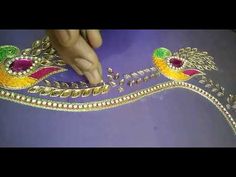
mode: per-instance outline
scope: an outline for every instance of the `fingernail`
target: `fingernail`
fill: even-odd
[[[77,66],[78,68],[79,66],[79,69],[83,71],[90,70],[92,66],[92,63],[87,60],[86,60],[82,58],[77,58],[76,57],[75,62]]]
[[[102,79],[100,74],[98,70],[96,69],[94,70],[93,70],[90,72],[84,72],[84,74],[88,80],[89,80],[90,84],[99,84],[100,83]]]
[[[69,41],[70,37],[69,32],[65,30],[56,30],[55,33],[55,35],[60,43],[63,45],[67,43]]]

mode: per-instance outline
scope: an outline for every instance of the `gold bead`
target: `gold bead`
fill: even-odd
[[[38,106],[39,105],[43,102],[39,100],[37,102]]]

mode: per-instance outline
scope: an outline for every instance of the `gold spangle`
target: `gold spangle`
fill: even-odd
[[[48,36],[44,36],[42,39],[42,41],[43,43],[51,41],[50,40]]]
[[[102,94],[105,94],[109,92],[110,88],[110,86],[106,84],[107,85],[105,85],[101,88],[104,88],[102,90]]]
[[[135,82],[137,83],[135,84],[140,84],[142,82],[142,78],[138,78]]]
[[[121,86],[124,85],[125,80],[123,79],[122,78],[119,82],[120,87]]]
[[[52,82],[54,83],[54,87],[59,88],[61,88],[61,86],[60,82],[56,81]]]
[[[61,82],[61,88],[68,89],[70,87],[69,84],[65,83],[66,82]]]
[[[71,94],[72,99],[73,98],[76,98],[80,96],[81,96],[82,92],[82,90],[80,89],[74,89]]]
[[[80,104],[78,105],[79,109],[82,109],[82,105]]]
[[[60,102],[57,106],[59,107],[57,108],[61,108],[62,106],[62,104]]]
[[[12,92],[10,95],[13,99],[15,97],[15,93]]]
[[[123,87],[119,87],[118,89],[119,93],[123,92],[124,90],[124,88]]]
[[[42,90],[41,89],[39,94],[43,96],[46,96],[50,94],[52,90],[52,88],[50,87],[44,87]]]
[[[117,84],[115,82],[111,81],[109,82],[110,86],[115,87]]]
[[[38,106],[39,105],[43,102],[39,100],[37,102]]]
[[[24,96],[22,96],[21,99],[23,101],[27,98]]]
[[[31,98],[27,98],[26,101],[26,102],[30,102],[31,100]]]
[[[139,76],[136,72],[132,72],[134,73],[131,73],[131,75],[133,78],[137,78]]]
[[[67,108],[69,106],[67,104],[63,104],[63,108]]]
[[[154,78],[155,76],[155,74],[153,72],[150,76],[150,78]]]
[[[38,93],[44,88],[40,86],[34,86],[30,88],[29,88],[28,92],[31,93]]]
[[[79,81],[79,87],[84,88],[88,88],[88,87],[87,83],[83,82],[84,81]]]
[[[138,74],[142,76],[143,75],[145,74],[144,71],[140,70],[136,72],[138,73]]]
[[[131,80],[130,81],[129,80],[127,84],[129,84],[127,85],[131,87],[135,84],[135,80]]]
[[[40,47],[41,43],[41,40],[35,40],[37,41],[33,42],[32,47],[34,49]]]
[[[151,72],[149,71],[151,70],[147,68],[147,69],[142,70],[147,73]]]
[[[97,95],[101,94],[102,90],[103,90],[103,86],[101,86],[93,88],[93,96],[97,96]]]
[[[27,48],[27,49],[22,50],[21,54],[24,56],[29,56],[31,52],[31,48]]]
[[[41,54],[42,50],[40,49],[34,49],[31,51],[31,55],[34,56],[39,56],[37,55]]]
[[[118,80],[120,76],[120,75],[121,74],[118,73],[114,74],[114,78],[113,76],[114,80]]]
[[[107,68],[108,73],[112,74],[113,72],[112,68]]]
[[[143,79],[144,82],[147,82],[149,80],[149,76],[145,76]]]
[[[45,50],[49,48],[50,47],[50,43],[48,42],[44,43],[42,45],[42,50]]]
[[[71,82],[71,88],[76,89],[80,88],[79,87],[77,83],[73,82]]]
[[[157,70],[155,67],[151,67],[150,70],[154,72],[158,71]]]
[[[71,96],[72,90],[71,89],[67,89],[63,91],[60,95],[61,98],[66,98]]]
[[[125,74],[124,77],[126,80],[130,79],[131,77],[129,74]]]
[[[91,94],[93,89],[89,88],[88,89],[84,89],[81,96],[83,97],[87,97]]]
[[[62,94],[63,90],[64,89],[55,89],[51,91],[50,96],[53,97],[58,97]]]
[[[45,53],[42,58],[43,60],[47,60],[51,61],[51,60],[55,59],[55,56],[50,54],[47,54]]]
[[[97,103],[93,103],[93,107],[97,107]]]
[[[52,105],[53,107],[57,107],[57,103],[54,102]]]
[[[109,74],[108,73],[107,77],[109,81],[112,81],[113,80],[113,76]]]

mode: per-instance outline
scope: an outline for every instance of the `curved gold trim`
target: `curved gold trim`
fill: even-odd
[[[116,107],[130,103],[134,102],[146,96],[166,90],[176,88],[182,88],[187,89],[199,94],[207,99],[216,106],[218,110],[222,113],[236,135],[236,123],[230,114],[222,104],[213,96],[209,93],[198,87],[194,85],[184,82],[169,81],[164,83],[158,84],[148,88],[115,98],[98,101],[83,103],[73,103],[61,102],[44,99],[27,96],[3,90],[0,89],[0,98],[22,104],[35,107],[47,109],[60,111],[79,112],[95,111],[107,109]]]

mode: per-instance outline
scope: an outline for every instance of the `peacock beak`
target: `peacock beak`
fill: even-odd
[[[195,69],[187,69],[183,71],[183,73],[191,77],[198,75],[204,75],[204,73],[199,70]]]
[[[41,80],[53,74],[54,74],[65,71],[65,69],[60,67],[54,66],[49,66],[41,68],[40,68],[29,76],[29,77],[39,80]]]

